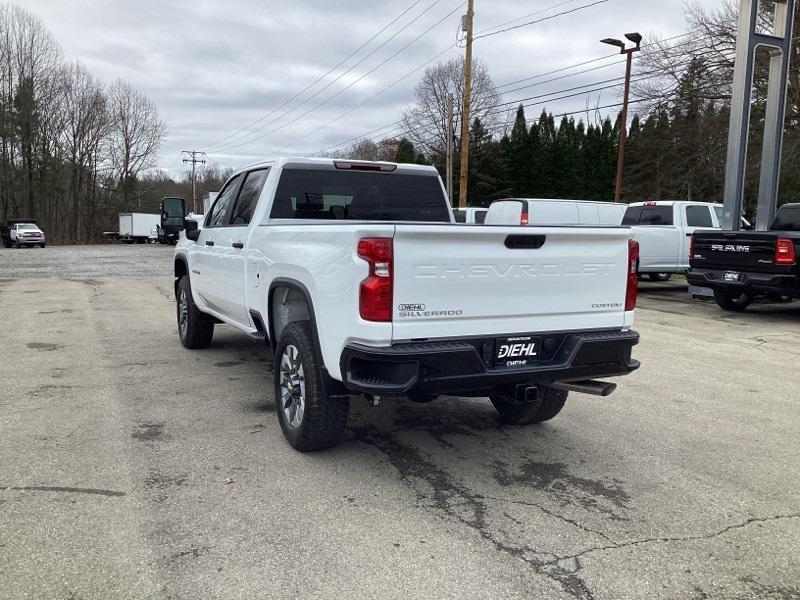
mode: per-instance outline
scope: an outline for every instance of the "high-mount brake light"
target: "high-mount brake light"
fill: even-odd
[[[359,311],[362,319],[375,322],[391,322],[392,318],[393,284],[393,238],[361,238],[358,243],[357,250],[358,256],[369,263],[369,275],[361,282],[359,298]]]
[[[397,164],[389,163],[369,163],[346,161],[334,161],[334,165],[336,169],[343,170],[368,171],[377,172],[392,172],[397,170]]]
[[[631,311],[635,309],[637,301],[638,291],[638,275],[639,243],[632,239],[628,241],[628,261],[625,311]]]
[[[529,225],[529,206],[527,202],[523,202],[522,209],[520,217],[520,225]]]
[[[780,265],[796,265],[796,253],[793,240],[785,238],[778,238],[776,241],[775,253],[774,258],[774,263]]]

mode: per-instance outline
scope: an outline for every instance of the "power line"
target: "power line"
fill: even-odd
[[[476,40],[492,36],[509,31],[550,20],[561,16],[573,13],[601,4],[608,2],[610,0],[597,0],[594,2],[578,7],[535,20],[501,29],[480,35],[476,35],[474,39]]]
[[[575,64],[562,67],[553,70],[505,83],[497,86],[499,89],[534,79],[544,77],[572,69],[601,61],[619,57],[619,52],[612,54],[580,62]],[[662,43],[670,41],[696,33],[695,31],[691,31],[662,40],[650,42],[641,46],[643,48],[648,47],[657,43]],[[677,47],[685,44],[682,44]]]
[[[390,85],[366,100],[332,120],[316,130],[296,140],[287,146],[282,148],[277,152],[279,153],[286,149],[291,147],[298,143],[303,141],[312,135],[328,127],[342,118],[350,114],[365,104],[386,91],[400,82],[429,64],[441,56],[453,47],[457,45],[456,43],[422,65],[413,70]],[[550,19],[570,12],[574,12],[574,10],[553,15],[544,20]],[[567,3],[568,2],[563,2],[563,3],[552,6],[548,9],[543,9],[541,12],[552,9]],[[606,2],[609,0],[601,0],[595,4]],[[569,0],[573,2],[577,0]],[[580,10],[580,8],[574,9],[576,10]],[[584,7],[592,6],[593,4]]]
[[[317,104],[312,108],[289,121],[251,139],[247,139],[247,135],[234,143],[225,144],[216,150],[231,150],[259,140],[292,124],[323,106],[349,89],[379,69],[419,40],[453,14],[461,9],[464,2],[460,2],[456,8],[412,40],[403,46],[396,52],[364,74],[356,79],[340,90]],[[303,106],[347,73],[343,74],[307,99],[297,107],[285,113],[283,118]],[[433,5],[410,22],[403,29],[409,26],[432,7]],[[263,130],[267,125],[258,130]],[[440,1],[436,0],[434,5]]]
[[[291,97],[265,115],[255,121],[236,131],[214,141],[208,146],[211,148],[227,139],[238,136],[241,133],[262,122],[270,116],[296,99],[322,81],[366,47],[404,16],[416,7],[422,0],[416,0],[401,13],[355,50],[329,70],[302,90]]]
[[[298,121],[329,102],[343,93],[389,62],[431,31],[464,6],[462,1],[457,7],[434,24],[375,67],[334,94],[330,96],[307,111],[278,127],[270,130],[254,138],[226,148],[230,150],[246,144],[254,142],[280,130]]]
[[[476,35],[480,35],[488,32],[497,29],[513,24],[525,19],[548,11],[577,1],[579,0],[566,0],[554,5],[517,18],[476,32]]]
[[[337,122],[355,111],[405,80],[409,77],[436,60],[457,46],[453,44],[438,54],[401,77],[363,101],[320,127],[280,149],[278,153],[303,141],[312,135],[316,134]]]

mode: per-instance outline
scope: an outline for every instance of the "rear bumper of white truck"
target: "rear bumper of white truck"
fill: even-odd
[[[383,349],[353,344],[344,349],[340,363],[344,387],[351,392],[379,395],[452,394],[464,396],[484,396],[493,390],[518,386],[544,386],[556,383],[581,382],[598,378],[625,375],[639,368],[639,362],[631,358],[632,347],[640,340],[636,331],[559,332],[526,334],[513,337],[480,337],[454,340],[399,343]],[[537,350],[535,357],[508,361],[498,359],[498,346],[507,339],[533,340]]]

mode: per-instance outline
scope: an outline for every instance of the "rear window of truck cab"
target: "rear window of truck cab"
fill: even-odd
[[[800,231],[800,205],[794,205],[781,207],[778,211],[770,229],[776,231]]]
[[[628,208],[623,218],[622,225],[673,225],[673,207],[668,205],[646,205],[642,206],[636,206]]]
[[[449,209],[438,177],[430,175],[419,175],[365,171],[339,170],[286,169],[281,174],[270,217],[276,219],[349,220],[383,221],[451,222]]]

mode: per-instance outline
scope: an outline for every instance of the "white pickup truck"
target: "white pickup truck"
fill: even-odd
[[[34,222],[22,219],[9,219],[7,227],[0,227],[0,236],[4,247],[9,248],[13,246],[18,248],[26,246],[31,246],[38,245],[43,249],[46,244],[45,234]]]
[[[364,395],[374,403],[382,396],[405,396],[422,403],[443,394],[490,398],[503,420],[516,424],[546,421],[558,414],[570,390],[605,395],[617,386],[595,378],[624,375],[639,367],[630,354],[639,337],[632,327],[636,297],[636,246],[627,227],[537,227],[456,225],[439,176],[433,167],[317,159],[283,159],[254,165],[230,177],[201,225],[188,220],[175,252],[174,269],[178,332],[186,348],[204,348],[211,343],[215,324],[226,323],[269,343],[274,351],[275,398],[280,425],[288,441],[301,452],[335,445],[344,432],[351,395]],[[162,207],[162,219],[185,215],[182,199],[167,199]]]
[[[723,204],[688,201],[648,201],[629,204],[622,221],[622,225],[631,227],[640,247],[638,271],[654,280],[667,280],[670,273],[686,273],[689,268],[689,244],[692,233],[697,229],[719,229]],[[742,218],[743,227],[748,229],[749,223]]]

